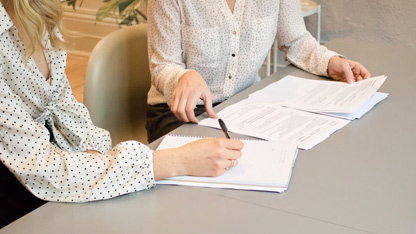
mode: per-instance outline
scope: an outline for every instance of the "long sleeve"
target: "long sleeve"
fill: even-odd
[[[152,88],[156,88],[150,92],[157,92],[163,95],[165,101],[170,105],[172,94],[177,84],[178,80],[185,72],[190,71],[185,68],[185,64],[182,57],[183,55],[181,33],[181,15],[179,3],[174,0],[156,0],[148,2],[148,41],[150,69],[152,76]]]
[[[92,154],[80,152],[67,152],[57,147],[49,142],[49,132],[45,126],[35,121],[23,108],[24,104],[19,96],[13,93],[9,86],[5,83],[3,77],[0,77],[0,138],[1,142],[0,151],[0,160],[21,182],[28,190],[41,199],[50,201],[81,202],[104,199],[149,188],[154,186],[153,165],[153,152],[146,146],[134,141],[123,142],[104,154]]]
[[[327,71],[328,62],[331,57],[338,54],[329,50],[325,47],[319,45],[319,44],[306,29],[299,1],[287,0],[282,0],[280,3],[279,19],[278,23],[277,38],[280,49],[286,52],[286,57],[291,63],[304,70],[314,74],[328,76]]]
[[[62,74],[64,78],[57,80],[60,82],[57,88],[53,94],[51,100],[45,107],[40,105],[38,106],[39,116],[36,120],[44,125],[47,124],[53,132],[54,144],[61,149],[68,152],[79,152],[89,150],[95,150],[104,153],[111,149],[111,138],[109,132],[103,129],[96,127],[92,122],[88,111],[85,105],[77,101],[73,95],[71,88],[65,74]]]

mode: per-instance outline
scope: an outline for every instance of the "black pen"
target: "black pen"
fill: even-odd
[[[228,130],[225,124],[222,120],[223,119],[218,119],[219,124],[226,137],[226,138],[231,139],[228,133]]]

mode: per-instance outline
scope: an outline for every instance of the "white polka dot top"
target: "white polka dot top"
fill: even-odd
[[[0,2],[0,160],[20,181],[28,190],[41,199],[52,201],[77,202],[105,199],[128,193],[154,187],[153,164],[153,152],[146,146],[138,142],[131,141],[120,143],[111,150],[111,139],[108,132],[93,125],[90,119],[88,111],[84,105],[77,102],[73,95],[65,74],[66,52],[52,47],[46,34],[43,42],[45,47],[44,53],[51,70],[52,84],[48,83],[36,66],[34,61],[31,57],[26,65],[23,61],[24,44],[19,40],[17,30]],[[103,154],[95,154],[83,153],[87,150],[97,150]]]
[[[299,0],[237,0],[235,4],[234,13],[231,12],[225,0],[153,0],[148,2],[149,58],[152,77],[152,85],[148,95],[148,104],[170,103],[172,95],[179,77],[189,70],[195,70],[200,73],[205,80],[212,93],[214,103],[220,102],[236,94],[260,80],[258,72],[275,38],[277,37],[280,49],[286,52],[287,59],[293,64],[309,72],[319,75],[327,75],[327,67],[329,58],[337,54],[318,44],[305,27]],[[201,100],[198,104],[203,104]]]

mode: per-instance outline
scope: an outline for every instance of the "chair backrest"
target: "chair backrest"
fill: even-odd
[[[90,113],[92,120],[96,126],[106,129],[111,133],[113,145],[126,140],[137,140],[143,143],[147,143],[147,137],[145,127],[147,100],[147,94],[150,87],[151,78],[149,69],[147,45],[147,24],[139,24],[114,31],[103,38],[95,47],[89,59],[87,67],[84,92],[84,103],[87,107]]]

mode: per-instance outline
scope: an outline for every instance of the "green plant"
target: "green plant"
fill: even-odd
[[[147,0],[102,0],[105,4],[97,11],[96,16],[96,20],[100,21],[101,20],[108,17],[115,18],[120,25],[125,25],[140,24],[139,17],[140,16],[147,21],[147,16],[139,10],[140,4],[144,3],[147,4]],[[71,6],[75,9],[78,1],[80,7],[84,0],[66,0],[67,5]]]

